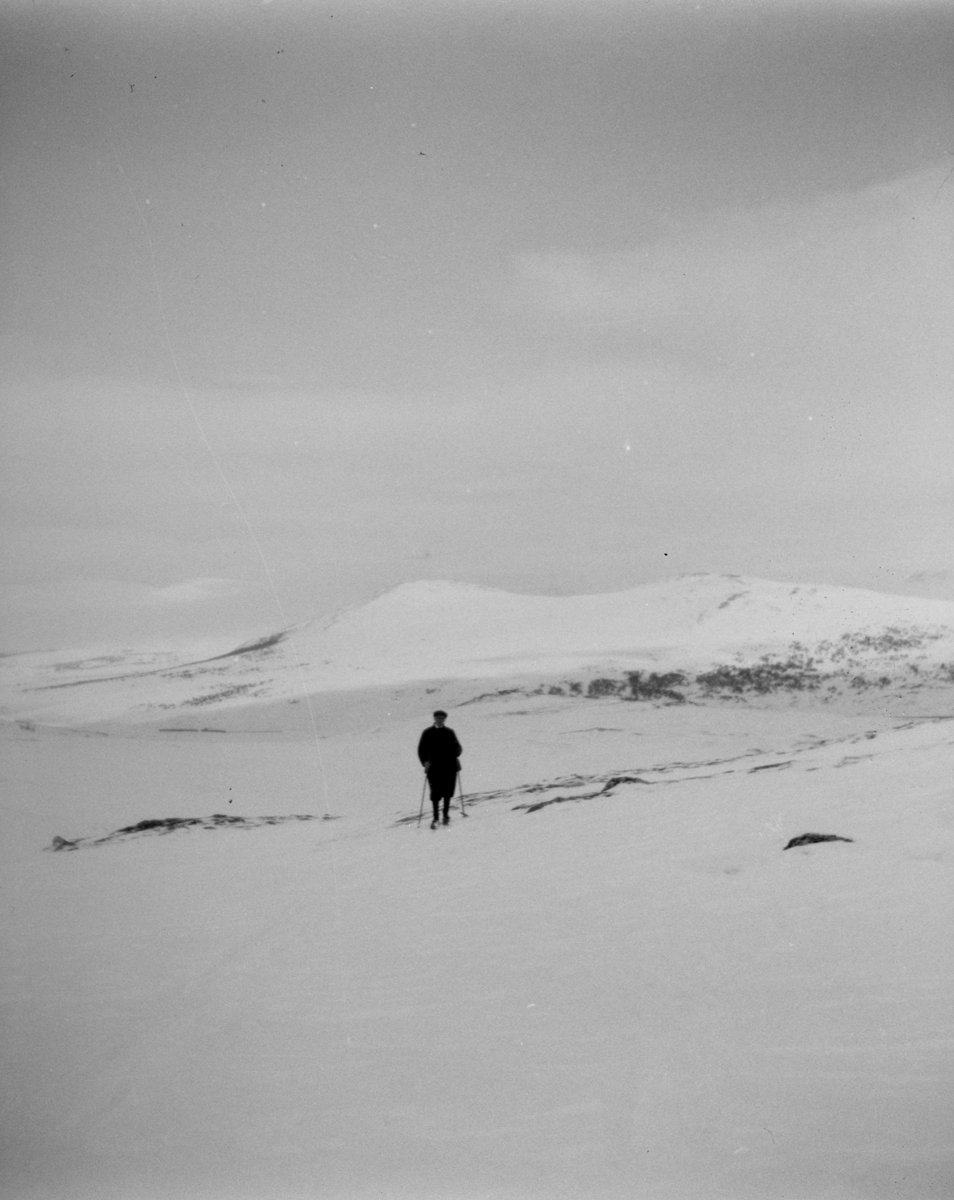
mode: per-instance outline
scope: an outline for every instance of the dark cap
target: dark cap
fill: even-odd
[[[432,714],[434,718],[441,717],[446,718],[448,714],[442,710],[437,710]]]

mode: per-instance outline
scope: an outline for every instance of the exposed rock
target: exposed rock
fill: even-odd
[[[54,851],[65,850],[75,850],[79,844],[75,841],[70,841],[59,836],[54,836],[51,845],[47,848]]]
[[[784,848],[785,850],[792,848],[816,843],[838,841],[849,842],[853,842],[854,839],[831,834],[822,834],[809,832],[791,839]]]
[[[189,828],[200,828],[208,830],[219,828],[247,829],[296,821],[308,821],[320,819],[315,814],[294,814],[248,818],[224,814],[214,814],[207,817],[146,819],[98,838],[80,838],[72,841],[56,836],[47,848],[52,851],[69,850],[106,844],[112,842],[150,834],[164,835],[174,831]]]

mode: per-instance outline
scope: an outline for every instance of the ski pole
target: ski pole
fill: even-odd
[[[420,809],[418,823],[418,828],[420,828],[423,812],[427,783],[427,776],[425,772],[421,798]]]
[[[465,809],[465,800],[462,785],[462,772],[458,770],[458,781],[459,793],[460,809],[462,817],[467,817],[468,815]]]

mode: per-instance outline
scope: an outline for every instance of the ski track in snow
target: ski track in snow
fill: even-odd
[[[607,773],[563,777],[550,781],[537,781],[512,788],[468,794],[465,801],[468,808],[492,801],[508,801],[523,796],[557,792],[561,794],[512,806],[513,811],[535,813],[555,804],[576,803],[617,795],[618,789],[630,786],[659,786],[711,779],[741,771],[751,774],[772,770],[786,770],[792,767],[808,772],[828,767],[838,768],[870,760],[875,754],[851,755],[839,754],[838,747],[870,742],[879,736],[878,730],[870,730],[846,738],[821,740],[796,750],[794,757],[779,760],[779,753],[754,750],[729,758],[631,767]],[[954,721],[954,717],[946,718],[936,717],[896,725],[894,729],[910,729],[940,721]],[[400,826],[416,822],[418,818],[412,814],[400,818],[395,824]],[[767,760],[742,767],[734,765],[763,758]]]

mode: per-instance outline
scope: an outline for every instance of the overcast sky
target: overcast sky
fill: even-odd
[[[3,650],[267,630],[323,614],[407,580],[444,577],[528,592],[608,592],[667,575],[712,571],[954,596],[954,8],[950,4],[665,2],[222,2],[7,3],[0,18],[2,152]]]

